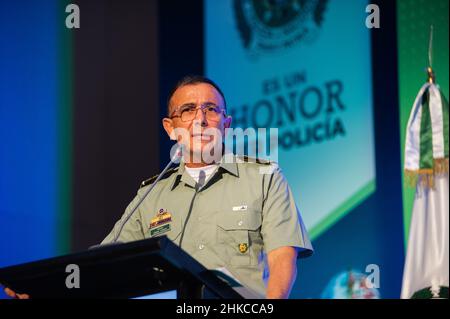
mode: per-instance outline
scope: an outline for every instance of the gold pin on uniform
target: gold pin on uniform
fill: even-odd
[[[241,253],[245,253],[247,251],[248,247],[249,246],[245,243],[240,243],[239,246],[239,250]]]

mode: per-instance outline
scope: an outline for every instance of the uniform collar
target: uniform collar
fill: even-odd
[[[224,170],[237,177],[239,177],[239,173],[238,166],[236,160],[236,156],[231,153],[225,153],[222,157],[219,163],[219,169],[221,168]],[[171,190],[173,190],[178,184],[181,181],[194,188],[196,183],[193,179],[187,172],[185,168],[185,164],[183,160],[181,160],[177,173],[172,183]]]
[[[233,175],[237,177],[239,177],[238,165],[237,164],[235,155],[231,153],[227,153],[223,155],[219,164],[219,166]]]

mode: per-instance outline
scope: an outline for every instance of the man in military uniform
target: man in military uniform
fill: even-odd
[[[163,119],[163,127],[171,139],[180,141],[176,129],[184,129],[192,139],[185,143],[186,151],[179,166],[166,173],[144,200],[129,220],[123,225],[124,220],[156,178],[143,182],[135,198],[102,244],[112,242],[123,224],[118,241],[125,242],[165,235],[207,268],[227,271],[244,286],[268,298],[287,298],[296,277],[296,262],[298,257],[305,257],[312,254],[312,247],[289,186],[279,167],[273,162],[242,160],[235,156],[228,157],[221,154],[214,161],[191,160],[218,136],[204,135],[208,128],[216,129],[222,136],[231,124],[231,117],[227,116],[225,98],[219,87],[208,78],[198,77],[187,77],[180,81],[170,95],[168,103],[168,117]],[[198,144],[191,142],[197,137]],[[262,173],[268,169],[270,173]]]

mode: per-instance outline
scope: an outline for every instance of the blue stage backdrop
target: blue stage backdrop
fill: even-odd
[[[61,61],[61,47],[64,39],[57,26],[59,19],[59,2],[51,0],[45,1],[28,1],[26,7],[23,2],[13,1],[0,1],[0,37],[1,41],[0,58],[0,222],[0,232],[2,236],[0,243],[0,266],[4,266],[56,255],[66,250],[68,234],[66,233],[67,219],[61,201],[67,199],[65,193],[68,182],[62,178],[67,178],[63,153],[68,151],[62,140],[65,138],[66,128],[71,126],[64,117],[65,107],[62,96],[64,84],[61,76],[63,61]]]

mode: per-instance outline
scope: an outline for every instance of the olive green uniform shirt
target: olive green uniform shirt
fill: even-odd
[[[124,242],[134,241],[161,235],[165,235],[208,269],[226,268],[241,284],[265,297],[268,276],[267,253],[279,247],[288,246],[298,247],[298,257],[308,257],[313,251],[308,235],[288,184],[277,164],[272,162],[244,162],[238,157],[233,156],[235,162],[227,163],[223,159],[214,173],[200,189],[191,176],[186,172],[182,163],[158,182],[125,225],[117,241]],[[124,219],[134,207],[149,185],[140,188],[137,194],[111,232],[104,240],[102,245],[111,242]]]

